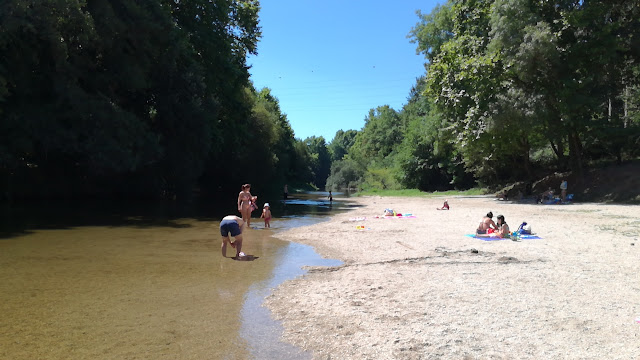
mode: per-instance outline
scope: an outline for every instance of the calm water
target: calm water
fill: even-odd
[[[136,205],[118,206],[109,203],[40,205],[2,210],[0,226],[0,310],[4,319],[0,324],[0,358],[15,359],[272,359],[303,359],[309,356],[280,341],[281,327],[260,304],[274,287],[286,280],[303,274],[303,265],[334,266],[340,262],[320,258],[309,246],[281,241],[276,238],[278,231],[323,221],[331,214],[349,209],[349,205],[339,199],[329,204],[324,193],[314,193],[283,202],[271,202],[273,217],[271,230],[265,230],[256,210],[251,228],[245,232],[244,252],[257,258],[253,261],[235,261],[220,255],[219,219],[225,214],[216,214],[205,208],[189,207]]]

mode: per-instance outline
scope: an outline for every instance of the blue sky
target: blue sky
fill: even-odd
[[[337,130],[361,130],[369,109],[387,104],[398,111],[402,108],[417,77],[424,75],[424,56],[416,54],[416,44],[412,44],[407,36],[411,29],[419,20],[416,9],[428,14],[437,5],[438,1],[396,0],[262,0],[260,15],[262,38],[258,46],[258,55],[248,58],[252,82],[257,89],[268,87],[279,100],[282,112],[286,114],[297,138],[303,139],[312,136],[323,136],[327,142],[331,142]]]

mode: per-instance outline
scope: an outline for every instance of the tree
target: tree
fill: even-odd
[[[638,29],[637,4],[621,1],[608,4],[577,1],[539,2],[527,0],[499,0],[493,1],[462,0],[450,2],[448,7],[438,8],[411,31],[419,49],[430,62],[427,77],[427,95],[433,98],[436,109],[446,121],[444,127],[452,131],[467,167],[482,180],[492,182],[533,177],[530,154],[549,148],[556,155],[560,167],[568,166],[577,174],[582,173],[584,156],[598,157],[594,150],[606,151],[620,161],[624,144],[625,122],[623,93],[628,92],[631,64],[637,64],[637,53],[630,45]],[[448,28],[445,16],[451,17],[452,31],[441,31]]]
[[[93,194],[126,193],[147,196],[189,196],[206,166],[227,155],[226,150],[244,142],[250,111],[244,89],[249,85],[245,55],[255,52],[260,29],[257,23],[258,1],[196,1],[186,2],[143,0],[139,1],[123,0],[112,1],[46,0],[37,2],[10,0],[0,4],[0,22],[4,25],[0,37],[0,52],[4,55],[0,60],[0,112],[4,118],[0,125],[0,177],[19,177],[23,195],[56,194]]]
[[[389,156],[396,146],[401,143],[403,128],[397,112],[387,105],[384,105],[370,110],[368,115],[365,119],[365,124],[362,130],[356,136],[353,144],[349,152],[350,156],[357,161],[361,161],[366,164],[372,161],[380,161]]]
[[[358,132],[359,131],[353,130],[349,130],[345,131],[341,130],[338,130],[335,135],[333,139],[327,147],[330,153],[332,162],[342,160],[345,155],[349,152],[349,150],[355,141],[355,138]]]
[[[454,38],[454,26],[451,1],[447,1],[444,5],[438,5],[428,14],[423,14],[419,9],[416,13],[421,21],[412,28],[408,36],[412,42],[417,44],[416,52],[424,54],[427,61],[427,66],[437,58],[440,52],[440,49],[445,43]]]
[[[324,189],[325,187],[326,181],[330,173],[331,165],[331,160],[324,137],[320,136],[321,137],[312,136],[304,140],[309,152],[311,159],[311,168],[314,176],[313,183],[317,188]]]
[[[331,190],[336,191],[342,189],[357,189],[365,173],[365,169],[359,164],[347,157],[340,160],[332,162],[330,175],[327,180],[326,185],[327,190]]]

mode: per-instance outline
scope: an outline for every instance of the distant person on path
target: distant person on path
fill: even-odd
[[[272,216],[271,214],[270,207],[269,203],[265,203],[263,207],[261,218],[264,218],[265,228],[270,228],[270,221]]]
[[[476,231],[477,234],[486,234],[494,232],[498,227],[492,219],[493,218],[493,214],[490,210],[490,212],[488,212],[486,216],[482,218],[478,227]]]
[[[566,196],[567,192],[568,184],[566,180],[563,180],[560,185],[561,193],[561,200],[564,202],[566,200]]]
[[[238,210],[241,214],[243,221],[246,223],[247,227],[250,227],[250,223],[252,207],[252,201],[254,198],[250,192],[251,184],[244,184],[241,188],[241,192],[239,193],[237,202],[238,206]]]
[[[505,221],[504,217],[503,215],[498,215],[497,217],[498,222],[497,224],[498,228],[497,235],[502,238],[509,237],[510,233],[509,227]]]
[[[331,189],[329,192],[329,196],[328,197],[330,202],[334,201],[333,200],[332,193]]]
[[[448,200],[445,200],[443,206],[441,208],[437,208],[437,210],[449,210],[449,207]]]
[[[283,199],[286,200],[287,200],[288,196],[288,186],[286,183],[284,186],[283,195]]]
[[[222,238],[221,252],[223,257],[226,257],[227,243],[233,248],[235,248],[237,253],[236,258],[244,257],[245,255],[242,251],[242,230],[245,223],[242,219],[234,215],[229,215],[224,217],[220,223],[220,231]],[[234,237],[234,242],[231,242],[231,236]]]

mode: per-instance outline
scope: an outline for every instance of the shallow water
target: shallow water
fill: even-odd
[[[136,215],[136,210],[102,212],[96,221],[93,205],[76,212],[68,212],[64,206],[45,206],[21,215],[3,213],[0,253],[0,311],[3,315],[0,330],[0,358],[23,359],[45,358],[50,359],[125,359],[298,359],[306,357],[299,350],[279,341],[281,327],[260,304],[274,287],[286,280],[303,274],[302,265],[334,266],[340,262],[320,258],[311,247],[279,240],[273,236],[277,231],[322,221],[327,215],[347,209],[339,200],[330,205],[311,196],[272,205],[274,216],[271,230],[262,229],[263,223],[254,217],[251,228],[245,232],[244,252],[255,257],[254,261],[236,261],[220,255],[219,217],[193,216],[186,217],[168,216],[162,210],[152,214]]]

